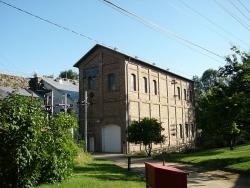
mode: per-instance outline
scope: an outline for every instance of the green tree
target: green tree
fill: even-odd
[[[73,79],[74,80],[78,80],[79,79],[79,75],[71,69],[68,70],[64,71],[62,71],[59,76],[59,77],[64,78]]]
[[[242,142],[250,141],[250,107],[250,65],[249,54],[240,51],[234,47],[232,49],[234,53],[230,56],[226,57],[226,65],[218,70],[216,75],[216,79],[212,76],[213,79],[208,79],[209,87],[199,94],[197,98],[197,107],[196,105],[197,121],[198,126],[202,131],[202,140],[203,145],[211,147],[228,145],[231,146],[235,141],[235,131],[232,135],[232,130],[240,130],[240,134],[239,141]],[[233,129],[234,125],[241,125],[236,128],[238,129]],[[204,80],[200,79],[203,84]],[[211,76],[207,76],[204,78],[208,78]]]
[[[156,119],[152,118],[153,119],[147,118],[145,118],[140,121],[135,121],[129,126],[127,130],[128,134],[128,141],[137,144],[143,144],[145,148],[145,150],[148,156],[151,156],[152,146],[153,142],[155,144],[163,143],[165,139],[165,136],[161,134],[164,129],[161,125]]]
[[[202,75],[201,79],[200,80],[202,85],[202,89],[205,93],[206,92],[217,83],[218,79],[218,71],[213,69],[207,69]]]
[[[38,99],[12,94],[0,101],[0,187],[32,187],[43,182],[51,182],[60,181],[68,176],[71,172],[73,168],[73,159],[75,154],[75,150],[69,129],[71,127],[76,125],[76,118],[63,113],[56,117],[51,117],[42,110],[42,102]]]

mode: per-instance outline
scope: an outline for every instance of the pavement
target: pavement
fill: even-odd
[[[190,165],[178,163],[172,163],[166,162],[165,165],[168,166],[177,168],[189,173],[188,180],[188,188],[195,188],[199,187],[206,188],[250,188],[250,176],[242,175],[238,174],[219,170],[213,171],[205,171],[201,169],[194,167]],[[94,154],[94,158],[98,160],[109,160],[113,161],[116,165],[127,169],[127,159],[125,155],[121,154],[106,154],[100,153],[102,154]],[[140,176],[144,177],[145,173],[145,166],[144,162],[148,162],[162,164],[162,162],[158,160],[159,161],[149,158],[131,158],[131,170],[137,172]]]

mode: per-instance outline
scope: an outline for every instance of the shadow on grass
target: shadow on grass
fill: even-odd
[[[80,174],[84,174],[84,176],[95,178],[108,181],[135,181],[142,182],[143,180],[143,178],[139,177],[138,174],[137,174],[133,172],[128,172],[127,170],[120,167],[116,165],[102,162],[94,162],[82,167],[78,167],[80,166],[74,168],[74,172],[77,174],[82,173]]]
[[[228,167],[228,166],[240,163],[246,162],[250,162],[250,157],[240,157],[236,158],[231,158],[215,159],[211,159],[199,162],[193,165],[195,166],[202,167],[209,170],[222,170],[234,172],[246,174],[250,174],[250,169],[241,169],[243,170]]]
[[[209,171],[214,170],[222,170],[230,172],[234,172],[242,174],[250,175],[250,169],[239,169],[231,167],[229,166],[236,164],[244,163],[245,162],[249,162],[250,164],[250,157],[239,157],[235,158],[224,158],[212,159],[202,160],[204,161],[192,163],[192,161],[188,162],[183,161],[179,161],[178,158],[174,160],[169,159],[171,160],[169,161],[174,161],[186,164],[191,164],[192,166],[200,169],[199,172]]]
[[[201,151],[194,153],[170,153],[166,153],[163,155],[165,159],[169,160],[173,160],[174,161],[179,160],[183,158],[191,156],[189,155],[191,154],[193,158],[194,157],[202,157],[206,156],[217,155],[222,153],[225,151],[219,150],[209,150],[207,151]],[[162,159],[162,155],[159,155],[154,158],[161,159]]]

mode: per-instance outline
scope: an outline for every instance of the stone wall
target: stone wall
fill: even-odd
[[[0,73],[0,86],[6,87],[19,88],[27,88],[28,90],[29,86],[29,80],[31,79],[27,78],[18,76],[3,74]]]

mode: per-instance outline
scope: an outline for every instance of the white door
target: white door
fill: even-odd
[[[103,152],[120,153],[121,151],[121,130],[119,126],[115,125],[109,125],[102,128],[102,150]]]

